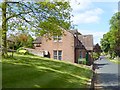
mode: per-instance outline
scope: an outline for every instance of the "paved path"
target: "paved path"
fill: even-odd
[[[28,49],[28,52],[34,55],[35,55],[39,56],[44,57],[44,51],[43,50],[39,50],[38,48],[38,50],[29,48],[25,48],[27,51]]]
[[[120,70],[120,69],[117,68],[119,67],[118,64],[116,64],[112,62],[111,63],[108,59],[107,61],[104,57],[104,59],[95,61],[95,65],[96,67],[95,71],[96,73],[96,77],[95,90],[120,90],[120,85],[119,87],[120,83],[118,81],[118,76],[119,78],[120,79],[120,71],[117,70]],[[118,82],[119,84],[118,86]]]

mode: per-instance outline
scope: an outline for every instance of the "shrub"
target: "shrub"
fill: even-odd
[[[94,60],[97,60],[98,59],[100,55],[97,53],[93,52],[93,56]]]
[[[17,49],[17,53],[20,54],[24,54],[25,55],[30,53],[23,47],[19,47],[21,48]]]
[[[83,64],[86,65],[86,59],[84,58],[79,58],[78,61],[79,64]]]

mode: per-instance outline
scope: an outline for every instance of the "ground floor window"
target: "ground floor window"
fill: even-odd
[[[54,59],[62,60],[62,51],[60,50],[54,50],[53,53],[54,57],[53,55]]]
[[[80,58],[84,58],[82,56],[82,51],[80,51]]]

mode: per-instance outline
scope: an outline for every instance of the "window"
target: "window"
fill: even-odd
[[[58,60],[61,60],[62,58],[62,51],[58,51]]]
[[[34,45],[37,47],[41,47],[41,45],[39,44]]]
[[[80,58],[82,58],[82,51],[80,51]]]
[[[62,41],[62,36],[58,36],[58,41]]]
[[[53,38],[54,42],[58,42],[56,41],[61,42],[62,40],[62,36],[53,36]]]
[[[55,41],[59,40],[57,38],[57,36],[53,36],[53,40]]]
[[[57,59],[57,51],[54,51],[54,59]]]
[[[54,59],[62,60],[62,51],[60,50],[56,51],[58,50],[55,50],[53,51]]]

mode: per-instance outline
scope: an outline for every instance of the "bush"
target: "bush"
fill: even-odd
[[[18,54],[22,54],[25,55],[30,53],[23,47],[19,47],[21,48],[17,49],[17,52]]]
[[[86,65],[86,59],[84,58],[79,58],[78,61],[79,64],[83,64]]]
[[[97,53],[93,52],[93,59],[96,60],[98,59],[100,55]]]

